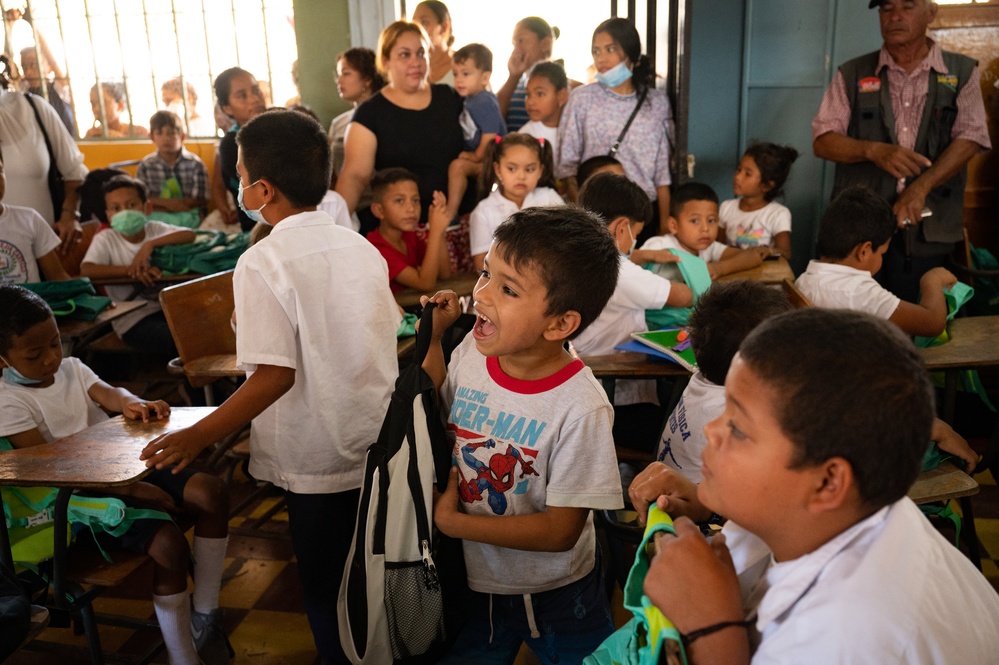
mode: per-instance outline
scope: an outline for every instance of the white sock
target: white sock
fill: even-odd
[[[153,595],[154,608],[168,654],[170,665],[199,665],[200,660],[194,646],[191,630],[190,602],[187,592],[182,592],[167,596]]]
[[[207,614],[219,607],[219,595],[224,567],[224,561],[227,549],[228,537],[220,538],[207,538],[194,536],[192,553],[195,561],[195,565],[193,578],[194,582],[193,605],[196,612]]]

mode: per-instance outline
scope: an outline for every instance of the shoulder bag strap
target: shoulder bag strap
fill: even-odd
[[[33,95],[30,93],[24,93],[24,95],[32,109],[37,123],[43,135],[47,151],[50,158],[50,165],[55,166],[56,164],[56,159],[48,134],[42,121],[37,107],[32,99]]]
[[[614,157],[618,151],[621,143],[625,137],[631,125],[644,102],[648,93],[648,88],[646,87],[639,96],[637,104],[629,117],[625,125],[608,154],[610,157]]]

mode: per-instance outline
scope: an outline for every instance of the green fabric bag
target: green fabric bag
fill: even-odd
[[[405,313],[396,334],[397,338],[416,336],[416,324],[418,320],[417,314],[409,313]]]
[[[977,315],[999,314],[999,277],[975,276],[975,293],[972,304]],[[999,261],[991,252],[984,248],[977,248],[969,244],[969,249],[971,257],[972,268],[980,270],[999,270]]]
[[[674,656],[674,662],[688,663],[678,630],[644,594],[643,586],[650,562],[648,547],[656,534],[662,532],[675,535],[671,518],[654,504],[649,508],[649,518],[643,538],[637,549],[635,560],[625,584],[623,602],[625,608],[633,613],[633,618],[604,641],[596,651],[583,660],[583,665],[657,665],[667,663],[666,654],[670,651]]]
[[[55,316],[73,318],[89,321],[94,320],[100,312],[110,306],[112,302],[110,298],[98,295],[89,278],[83,277],[69,280],[28,283],[21,285],[41,296],[48,304]]]
[[[174,274],[185,274],[191,272],[203,274],[212,274],[234,268],[239,258],[249,245],[249,233],[243,232],[229,234],[208,230],[195,231],[196,237],[195,242],[181,245],[166,245],[155,248],[151,257],[151,263],[165,273]]]
[[[152,212],[148,218],[177,226],[195,230],[199,228],[201,221],[200,210],[195,210],[180,212]],[[178,199],[185,198],[178,177],[172,176],[165,179],[158,198],[167,199]]]
[[[706,262],[696,256],[680,250],[670,249],[669,251],[682,259],[676,264],[684,281],[693,291],[693,300],[695,305],[700,296],[712,285]],[[666,306],[656,310],[646,310],[646,324],[649,330],[656,330],[687,325],[694,308],[677,308]],[[647,270],[658,273],[659,264],[651,263],[642,266]]]

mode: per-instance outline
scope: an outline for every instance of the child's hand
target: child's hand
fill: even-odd
[[[652,262],[660,264],[671,263],[677,263],[681,261],[681,257],[668,250],[665,249],[661,250],[654,250],[650,251]]]
[[[447,211],[447,200],[445,195],[440,191],[434,191],[431,204],[428,210],[428,223],[430,232],[443,232],[450,223],[451,219]]]
[[[162,400],[148,401],[133,399],[122,404],[121,412],[127,418],[134,420],[140,419],[144,422],[149,423],[151,414],[154,420],[166,419],[170,414],[170,406]]]
[[[716,281],[720,275],[719,269],[716,262],[707,263],[708,272],[712,282]]]
[[[438,304],[433,313],[433,342],[439,342],[445,330],[453,324],[461,314],[461,307],[458,297],[454,291],[450,290],[439,291],[431,297],[421,296],[420,301],[421,305],[425,307],[430,301]]]
[[[459,502],[458,483],[458,470],[457,466],[452,466],[446,491],[441,494],[434,490],[434,508],[433,513],[434,523],[439,530],[446,535],[454,537],[453,528],[453,517],[459,514],[458,506]]]
[[[950,425],[938,418],[935,417],[931,435],[931,440],[935,441],[939,449],[961,459],[966,463],[964,469],[969,475],[973,473],[980,456],[970,447],[965,439],[954,430]]]
[[[938,284],[940,289],[946,289],[951,287],[958,281],[955,275],[945,268],[941,267],[936,267],[924,274],[920,281],[926,280],[928,284]]]
[[[193,461],[207,445],[202,443],[198,434],[192,426],[163,435],[153,440],[141,451],[140,460],[145,460],[147,468],[154,466],[158,469],[162,469],[172,464],[176,465],[172,472],[177,473]]]
[[[639,524],[646,524],[649,506],[654,502],[665,512],[675,519],[684,516],[699,522],[707,521],[711,516],[711,511],[700,503],[697,496],[697,485],[661,462],[654,462],[634,478],[628,489],[629,498],[638,514]]]
[[[761,263],[775,253],[773,247],[762,245],[751,248],[751,251],[755,252],[759,255]]]
[[[148,243],[143,243],[133,259],[129,267],[130,273],[133,271],[137,272],[150,266],[150,259],[153,249],[152,245]]]
[[[738,578],[723,535],[716,535],[709,544],[695,524],[686,518],[679,518],[674,524],[676,538],[666,537],[659,540],[659,553],[652,561],[644,583],[644,591],[649,598],[674,624],[681,633],[688,633],[724,621],[740,621],[744,619]],[[744,630],[741,638],[747,637]]]
[[[481,160],[474,151],[463,151],[459,153],[457,158],[463,160],[477,163],[482,161]]]

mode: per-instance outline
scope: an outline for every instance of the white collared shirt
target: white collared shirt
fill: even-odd
[[[999,649],[999,595],[970,561],[932,527],[912,501],[905,497],[862,520],[813,551],[794,560],[774,564],[770,551],[760,539],[731,521],[723,529],[739,576],[744,602],[762,582],[766,591],[755,608],[752,601],[745,607],[748,619],[754,616],[761,640],[751,660],[754,665],[781,663],[905,664],[910,665],[948,663],[970,665],[994,663]]]
[[[886,320],[890,318],[900,304],[900,299],[880,285],[869,272],[844,265],[811,260],[806,270],[795,282],[798,289],[816,307],[861,311]]]
[[[555,190],[547,187],[538,187],[527,194],[520,209],[513,201],[503,196],[499,189],[494,190],[488,197],[479,202],[470,217],[470,245],[471,255],[485,254],[489,250],[496,228],[510,216],[521,209],[530,207],[563,205],[564,201]]]

